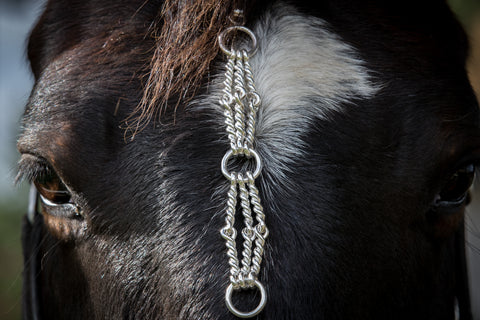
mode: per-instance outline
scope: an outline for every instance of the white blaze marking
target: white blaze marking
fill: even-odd
[[[327,22],[314,17],[306,17],[295,13],[295,9],[286,6],[272,10],[253,30],[258,39],[258,51],[251,61],[256,86],[262,102],[259,112],[256,130],[258,146],[269,172],[279,177],[295,159],[302,156],[304,143],[302,137],[308,133],[312,123],[319,118],[328,121],[328,112],[341,112],[341,102],[347,102],[353,98],[368,98],[376,92],[377,88],[372,84],[367,70],[353,48],[341,41],[339,37],[328,30]]]
[[[258,114],[256,129],[257,148],[264,160],[265,168],[271,178],[283,180],[284,174],[292,162],[304,155],[304,143],[303,138],[317,119],[328,121],[328,113],[341,112],[341,104],[356,98],[368,98],[375,94],[378,89],[371,81],[364,62],[359,59],[355,49],[345,43],[335,34],[328,30],[328,24],[322,19],[302,15],[288,5],[275,6],[253,29],[258,41],[258,51],[250,60],[253,71],[255,84],[262,101]],[[197,100],[196,106],[203,106],[214,98],[218,101],[221,96],[222,85],[215,83],[211,88],[212,97]],[[220,104],[216,102],[215,104],[223,114]]]

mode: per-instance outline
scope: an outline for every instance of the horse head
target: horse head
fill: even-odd
[[[480,158],[479,110],[464,69],[467,52],[467,38],[444,1],[320,1],[314,4],[309,1],[49,1],[47,5],[29,39],[28,54],[36,81],[23,117],[18,147],[21,154],[20,175],[32,182],[39,194],[39,214],[24,222],[23,237],[25,256],[24,311],[25,318],[64,319],[235,319],[224,304],[231,266],[220,230],[225,226],[226,209],[255,210],[251,199],[228,205],[231,184],[222,173],[220,164],[230,145],[223,100],[228,57],[220,51],[219,33],[238,23],[252,32],[252,38],[227,40],[247,46],[256,41],[248,61],[260,103],[253,121],[255,153],[262,165],[255,181],[269,233],[264,243],[258,278],[265,289],[266,302],[259,319],[454,319],[456,300],[463,320],[470,317],[464,262],[463,216],[476,164]],[[251,310],[258,302],[258,289],[234,290],[232,301],[239,310]],[[238,214],[231,228],[240,231],[248,218]],[[241,240],[228,250],[242,251]],[[248,169],[249,161],[238,164],[239,171]],[[242,22],[233,13],[243,9]],[[236,161],[229,161],[227,170],[233,170]]]

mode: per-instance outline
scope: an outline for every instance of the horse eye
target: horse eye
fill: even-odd
[[[472,184],[474,180],[475,174],[475,165],[470,164],[461,168],[454,173],[449,179],[442,190],[439,194],[439,198],[437,202],[438,205],[449,205],[460,204],[466,200],[468,191]]]
[[[71,195],[65,185],[58,176],[52,169],[47,172],[33,181],[37,189],[41,196],[42,200],[48,204],[53,205],[60,205],[70,203]]]

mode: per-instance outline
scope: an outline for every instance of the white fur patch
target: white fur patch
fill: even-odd
[[[320,19],[296,14],[293,8],[287,6],[282,8],[277,8],[270,12],[264,20],[255,27],[254,32],[258,39],[258,51],[251,61],[257,90],[263,102],[259,111],[256,131],[257,135],[257,143],[267,166],[278,175],[279,169],[288,170],[288,164],[303,154],[303,136],[308,133],[312,123],[319,118],[328,120],[328,112],[341,112],[341,103],[348,101],[352,98],[368,98],[378,90],[370,81],[368,72],[353,48],[341,41],[338,36],[329,31],[325,22]]]
[[[369,98],[379,89],[371,82],[369,73],[353,48],[345,43],[336,35],[328,30],[328,26],[326,22],[318,18],[301,15],[292,7],[284,4],[275,6],[253,29],[258,41],[258,51],[250,60],[253,71],[255,84],[262,101],[258,114],[256,129],[256,144],[270,178],[282,179],[290,164],[304,154],[304,137],[308,132],[315,120],[322,119],[328,122],[328,114],[332,112],[342,112],[341,104],[355,98]],[[215,84],[211,88],[212,96],[218,101],[221,94],[222,86]],[[220,112],[222,107],[217,103]],[[199,103],[205,105],[206,100]]]

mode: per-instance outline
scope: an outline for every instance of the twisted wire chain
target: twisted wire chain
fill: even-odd
[[[237,136],[236,145],[236,149],[233,150],[235,154],[243,153],[247,155],[250,155],[249,151],[244,147],[245,133],[245,109],[244,100],[246,96],[244,74],[243,52],[237,51],[235,53],[234,78],[234,89],[235,105],[234,109],[235,113],[234,120],[235,120],[236,138]]]
[[[247,122],[245,149],[253,148],[256,118],[257,111],[260,104],[260,98],[256,91],[255,85],[254,84],[252,70],[249,62],[249,58],[245,51],[243,51],[243,56],[245,72],[245,77],[248,94],[249,110]]]
[[[235,122],[231,106],[234,101],[234,96],[232,95],[235,60],[233,57],[229,57],[226,65],[224,85],[223,96],[220,102],[224,108],[224,112],[225,118],[226,129],[232,150],[236,149],[236,145]]]
[[[230,279],[231,283],[238,284],[238,276],[240,272],[239,262],[237,257],[236,240],[237,232],[234,227],[236,206],[237,204],[237,182],[232,180],[229,191],[227,197],[227,206],[225,220],[225,226],[221,229],[221,233],[222,237],[226,240],[227,254],[229,258],[230,272]]]
[[[222,233],[227,243],[227,252],[232,270],[230,275],[235,278],[232,282],[236,287],[247,288],[253,286],[253,282],[258,276],[263,255],[265,239],[268,234],[265,222],[265,217],[260,201],[259,192],[255,185],[255,179],[251,171],[246,171],[245,176],[240,173],[230,173],[231,188],[228,194],[226,224]],[[256,115],[260,100],[255,88],[251,69],[246,51],[237,51],[229,57],[225,74],[225,82],[224,95],[221,101],[225,111],[227,130],[231,144],[231,149],[234,155],[242,155],[250,159],[253,150]],[[239,261],[233,257],[236,240],[232,235],[234,217],[236,209],[236,198],[234,203],[232,197],[237,197],[237,189],[233,192],[233,184],[238,185],[241,208],[245,226],[242,230],[243,248],[240,273],[238,271]],[[252,207],[258,224],[253,227]],[[232,138],[233,127],[236,132]],[[245,184],[248,183],[248,191]],[[254,241],[255,247],[252,251]]]
[[[225,72],[223,95],[220,102],[224,109],[226,130],[230,143],[230,148],[225,155],[222,161],[222,171],[226,178],[231,181],[227,197],[225,224],[221,231],[221,235],[225,239],[230,268],[230,285],[227,289],[226,296],[227,307],[236,315],[240,317],[251,317],[257,315],[264,307],[266,300],[266,293],[262,284],[258,281],[264,249],[265,242],[268,232],[258,190],[254,183],[261,171],[261,160],[254,148],[255,144],[255,128],[257,113],[261,100],[255,88],[252,70],[248,58],[256,51],[256,38],[250,30],[244,27],[233,27],[224,31],[227,32],[232,30],[245,32],[251,39],[254,45],[252,50],[227,50],[224,41],[225,33],[220,34],[219,41],[221,48],[228,56]],[[231,302],[231,290],[247,289],[257,287],[261,293],[261,301],[255,310],[245,313],[238,311]],[[229,172],[227,166],[232,156],[257,164],[253,174],[248,168],[244,173],[234,172]],[[241,232],[243,241],[242,258],[240,262],[236,246],[236,240],[237,232],[234,226],[237,207],[239,201],[244,226]]]
[[[242,230],[243,241],[242,262],[241,260],[242,266],[241,270],[245,282],[240,285],[243,287],[253,287],[253,279],[250,279],[251,260],[252,250],[252,244],[254,240],[255,236],[253,226],[253,222],[252,214],[250,206],[251,206],[248,190],[247,189],[242,175],[240,173],[238,176],[238,185],[239,185],[242,213],[244,217],[244,224],[245,226]]]
[[[253,208],[257,222],[254,228],[255,237],[254,235],[255,242],[254,255],[252,260],[251,273],[253,277],[257,277],[259,273],[263,255],[264,249],[265,240],[268,235],[268,229],[265,223],[265,215],[260,201],[259,192],[255,184],[254,178],[250,172],[247,172],[248,182],[249,195],[251,200],[251,204]]]

